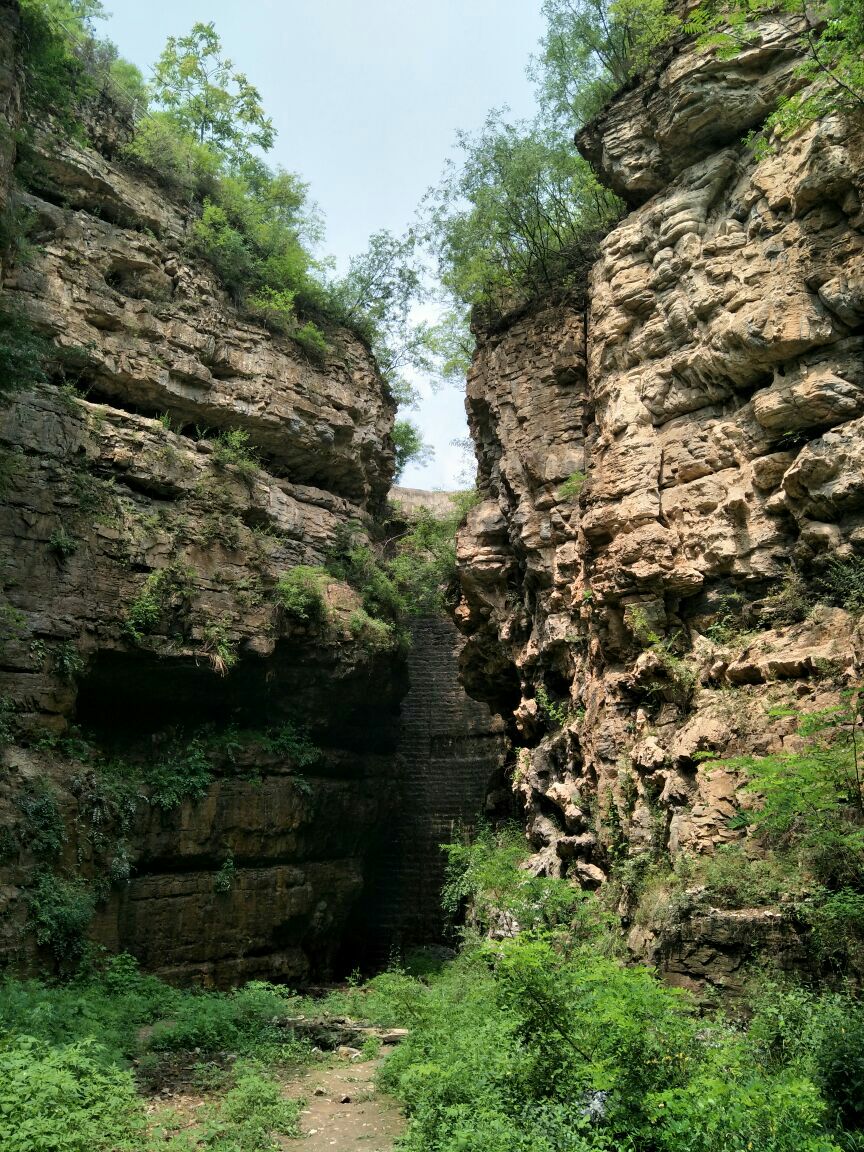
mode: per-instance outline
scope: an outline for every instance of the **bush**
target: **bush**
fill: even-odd
[[[294,568],[280,578],[276,587],[275,594],[277,602],[284,612],[291,618],[299,621],[320,624],[326,619],[327,613],[325,598],[325,590],[331,576],[325,568],[301,565]]]
[[[18,311],[0,310],[0,396],[19,390],[27,390],[47,381],[49,377],[48,370],[52,354],[52,345],[48,340],[34,330],[31,323]]]
[[[147,786],[150,803],[166,811],[178,806],[186,800],[197,801],[205,795],[213,779],[213,769],[206,745],[200,736],[189,739],[179,738],[171,743],[166,750],[145,768],[144,779]]]
[[[323,755],[322,750],[313,743],[306,732],[302,727],[287,721],[279,727],[268,729],[261,739],[261,745],[268,752],[290,758],[297,767],[309,767],[319,762]]]
[[[72,1152],[133,1152],[141,1147],[145,1129],[142,1103],[138,1097],[132,1075],[129,1071],[106,1066],[98,1045],[91,1039],[56,1048],[24,1034],[0,1039],[0,1144],[5,1152],[34,1152],[38,1149]]]
[[[86,933],[96,909],[96,893],[88,882],[79,877],[69,878],[45,871],[39,871],[25,897],[29,910],[28,926],[34,933],[38,944],[46,946],[50,949],[61,971],[69,972],[75,969],[84,954]]]
[[[599,938],[603,927],[602,910],[597,902],[564,879],[534,875],[518,867],[530,854],[522,829],[507,827],[495,830],[482,825],[471,839],[443,845],[447,857],[445,882],[442,892],[442,908],[454,920],[463,915],[469,930],[480,934],[546,930],[559,932],[577,939]]]
[[[407,611],[406,601],[393,579],[370,546],[358,541],[354,523],[338,531],[334,543],[327,556],[327,568],[333,576],[348,583],[361,595],[364,610],[370,617],[390,623],[397,623]]]
[[[219,157],[209,148],[201,144],[192,136],[181,131],[167,113],[157,111],[151,113],[137,124],[135,134],[123,150],[123,157],[129,163],[148,172],[175,194],[189,202],[214,195],[220,167]]]
[[[857,556],[842,558],[832,556],[828,558],[824,573],[815,580],[816,589],[827,602],[844,608],[851,612],[861,612],[864,608],[864,558]]]
[[[16,799],[16,805],[21,815],[21,823],[14,833],[19,847],[42,859],[53,860],[60,856],[67,838],[64,821],[58,805],[56,792],[49,783],[41,779],[25,782]]]
[[[373,618],[363,609],[359,609],[351,614],[348,623],[349,630],[354,638],[371,651],[391,651],[398,643],[398,638],[393,625],[381,620]]]
[[[140,643],[145,635],[152,633],[158,628],[169,608],[183,609],[188,601],[194,570],[172,561],[168,566],[152,571],[147,577],[141,590],[131,604],[123,624],[123,632],[133,643]]]
[[[250,475],[256,471],[259,465],[256,452],[250,446],[250,433],[244,429],[238,428],[232,428],[220,432],[214,442],[214,458],[218,465],[235,467],[243,474]]]

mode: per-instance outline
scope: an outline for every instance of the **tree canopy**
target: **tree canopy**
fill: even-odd
[[[155,67],[151,88],[156,103],[167,110],[182,130],[188,132],[202,145],[206,144],[235,162],[245,159],[254,146],[265,152],[272,148],[276,135],[272,120],[265,115],[259,93],[243,73],[235,70],[232,61],[223,55],[221,42],[212,21],[208,23],[197,22],[185,37],[170,37]]]

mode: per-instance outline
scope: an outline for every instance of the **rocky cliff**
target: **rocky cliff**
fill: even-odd
[[[466,399],[484,499],[471,513],[458,543],[463,592],[456,618],[468,638],[461,662],[469,690],[501,711],[520,745],[512,783],[525,808],[535,867],[595,888],[606,883],[613,860],[712,856],[719,845],[745,837],[733,818],[741,801],[740,776],[705,758],[797,748],[794,716],[832,703],[864,657],[860,611],[840,587],[864,574],[864,142],[859,125],[839,117],[821,120],[760,156],[742,139],[794,84],[795,31],[766,16],[743,52],[726,60],[685,40],[578,136],[579,149],[631,208],[603,242],[587,286],[587,304],[535,303],[479,336]],[[748,949],[763,947],[795,964],[802,946],[787,908],[723,909],[707,906],[695,888],[672,929],[645,922],[632,926],[630,946],[658,961],[681,983],[735,985]],[[627,925],[632,913],[625,886],[618,911]]]
[[[327,355],[313,360],[295,343],[238,314],[214,276],[189,250],[190,211],[142,176],[96,150],[35,125],[14,161],[21,106],[14,53],[15,7],[6,4],[0,38],[0,203],[26,224],[26,243],[5,254],[3,314],[52,348],[44,378],[25,391],[11,378],[0,417],[3,499],[0,523],[3,643],[0,673],[5,751],[0,781],[1,960],[67,959],[78,949],[91,914],[97,942],[133,951],[148,967],[178,975],[202,973],[220,982],[258,974],[296,978],[326,966],[338,947],[391,812],[401,698],[407,688],[403,655],[358,624],[359,594],[335,578],[321,584],[322,620],[286,607],[278,582],[299,566],[319,566],[348,526],[361,542],[382,509],[393,471],[393,400],[369,352],[352,332],[329,330]]]

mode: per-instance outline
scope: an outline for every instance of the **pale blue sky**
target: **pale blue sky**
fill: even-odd
[[[123,54],[145,70],[155,61],[168,35],[184,35],[196,21],[214,21],[229,55],[257,86],[280,134],[270,160],[300,174],[310,185],[310,194],[324,212],[327,230],[325,248],[342,266],[351,254],[364,250],[369,234],[385,227],[399,233],[408,225],[425,190],[436,181],[459,128],[477,129],[490,108],[507,104],[516,116],[531,116],[535,105],[524,69],[542,31],[538,0],[233,0],[105,0],[111,15],[104,28]],[[467,435],[461,393],[450,388],[433,397],[428,393],[414,417],[436,449],[436,461],[422,469],[409,468],[402,483],[420,487],[458,487],[459,458],[449,441]]]

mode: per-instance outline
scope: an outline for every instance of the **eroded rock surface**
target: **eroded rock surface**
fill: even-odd
[[[298,566],[320,567],[339,539],[365,540],[383,506],[392,475],[394,402],[367,348],[348,330],[329,330],[327,355],[313,362],[300,346],[236,312],[210,269],[190,255],[191,214],[138,172],[37,126],[14,167],[14,133],[20,109],[14,53],[15,7],[0,6],[0,211],[8,201],[27,223],[28,239],[3,267],[2,307],[51,340],[57,352],[49,379],[25,393],[12,380],[0,414],[2,610],[0,673],[4,745],[0,782],[0,964],[71,960],[76,934],[44,930],[41,950],[30,931],[59,898],[65,917],[96,899],[95,940],[134,952],[150,970],[225,983],[254,976],[295,980],[327,969],[337,952],[391,819],[398,770],[399,702],[407,688],[403,656],[363,626],[359,594],[335,578],[318,579],[321,612],[286,609],[277,585]]]
[[[860,126],[838,117],[819,121],[759,159],[741,139],[794,83],[794,33],[767,19],[746,51],[728,61],[680,44],[656,72],[618,98],[578,139],[581,150],[634,208],[604,240],[589,281],[587,316],[568,304],[541,304],[495,332],[480,332],[466,400],[484,495],[458,539],[463,599],[456,618],[468,638],[462,661],[469,691],[494,703],[523,745],[513,784],[525,804],[535,866],[594,887],[604,882],[614,853],[708,853],[744,833],[729,826],[740,802],[740,776],[706,771],[699,753],[719,756],[794,749],[794,722],[780,713],[812,711],[834,701],[864,656],[860,616],[819,585],[833,562],[864,562],[864,356],[864,155]],[[685,927],[675,948],[633,937],[634,948],[663,962],[683,983],[729,982],[741,959],[732,927],[703,909],[706,928]],[[792,560],[811,582],[811,616],[796,624]],[[778,947],[776,931],[752,930],[768,951]]]

